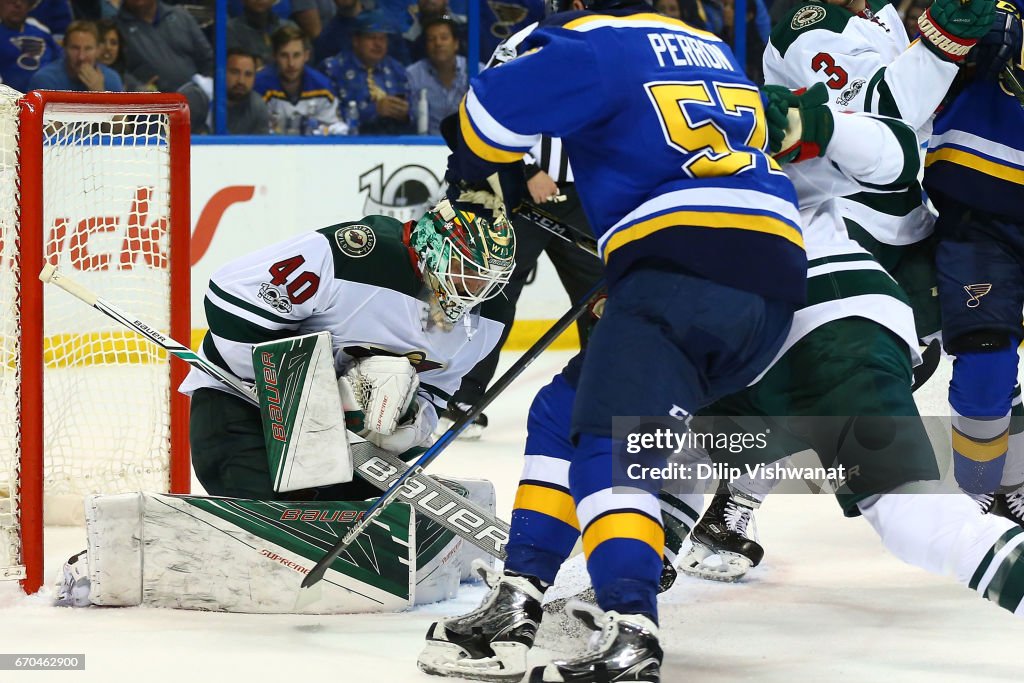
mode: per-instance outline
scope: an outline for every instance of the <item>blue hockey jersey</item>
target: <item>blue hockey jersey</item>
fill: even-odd
[[[1004,216],[1017,222],[1024,221],[1024,107],[997,81],[976,80],[970,83],[937,114],[926,159],[925,188],[930,193],[941,193],[975,209]],[[1024,80],[1024,68],[1019,64],[1014,68],[1019,80]],[[1022,2],[1013,3],[1020,11]]]
[[[520,45],[520,56],[475,78],[460,108],[460,142],[449,163],[451,176],[476,181],[505,163],[517,161],[544,134],[562,138],[588,219],[593,227],[611,285],[637,260],[654,258],[676,264],[701,277],[773,298],[802,303],[805,296],[806,261],[793,186],[766,152],[766,127],[759,90],[747,79],[725,42],[679,21],[648,12],[623,10],[606,13],[578,12],[553,16],[558,25],[542,25]]]
[[[13,30],[0,23],[0,75],[4,84],[22,92],[28,92],[30,80],[40,68],[53,61],[62,58],[62,49],[57,45],[49,31],[30,18],[20,30]]]

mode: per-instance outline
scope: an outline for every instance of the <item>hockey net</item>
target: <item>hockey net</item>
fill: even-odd
[[[182,96],[158,94],[30,92],[27,96],[0,85],[0,395],[0,578],[21,579],[25,592],[36,592],[43,582],[43,526],[52,523],[72,523],[82,517],[82,497],[91,492],[158,491],[187,492],[190,478],[187,445],[187,401],[175,391],[186,370],[170,363],[167,354],[60,289],[42,286],[37,276],[44,263],[52,263],[104,297],[177,339],[189,339],[189,140],[187,112]]]

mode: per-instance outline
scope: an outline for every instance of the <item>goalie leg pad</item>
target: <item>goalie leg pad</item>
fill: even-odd
[[[412,577],[415,571],[415,531],[411,507],[403,503],[391,504],[371,527],[331,566],[316,595],[303,593],[303,605],[297,605],[302,578],[330,546],[360,518],[370,504],[334,502],[316,503],[277,502],[140,493],[89,496],[86,512],[92,604],[114,606],[147,605],[161,607],[255,613],[303,613],[320,614],[399,611],[411,605]]]
[[[415,604],[422,605],[455,597],[460,582],[478,578],[480,574],[472,569],[473,560],[478,559],[486,567],[494,567],[494,558],[484,551],[456,536],[450,531],[422,515],[417,515],[417,562]],[[494,486],[490,481],[481,479],[461,479],[443,478],[439,480],[453,490],[493,514],[496,509]]]

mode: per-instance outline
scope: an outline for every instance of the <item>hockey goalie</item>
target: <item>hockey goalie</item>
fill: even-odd
[[[204,302],[209,326],[199,356],[225,373],[255,385],[258,408],[195,367],[179,389],[191,395],[190,442],[194,471],[209,497],[137,493],[90,496],[86,501],[88,549],[70,559],[62,572],[57,600],[60,605],[141,605],[261,613],[339,613],[389,611],[452,597],[480,551],[403,501],[389,505],[372,526],[334,562],[315,592],[298,589],[305,573],[363,516],[377,490],[355,476],[349,443],[368,442],[407,461],[419,455],[429,443],[438,415],[466,372],[493,349],[503,326],[476,314],[477,304],[498,294],[514,269],[515,237],[499,199],[492,197],[488,207],[445,198],[415,222],[372,216],[305,234],[239,258],[213,274]],[[441,481],[493,514],[495,493],[489,481]]]

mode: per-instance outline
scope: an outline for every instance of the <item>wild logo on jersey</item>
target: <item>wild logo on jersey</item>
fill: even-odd
[[[793,17],[791,21],[791,29],[798,30],[819,22],[826,17],[826,12],[824,8],[814,5],[810,5],[798,11]]]
[[[354,258],[360,258],[369,254],[373,249],[376,243],[376,237],[373,231],[367,226],[359,224],[342,228],[335,232],[335,240],[342,253]]]
[[[351,346],[345,346],[341,351],[355,359],[367,358],[373,356],[406,357],[418,373],[445,367],[444,363],[427,359],[426,352],[417,350],[399,353],[377,347]]]

